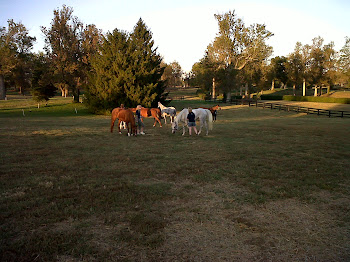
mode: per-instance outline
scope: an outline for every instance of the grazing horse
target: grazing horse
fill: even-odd
[[[195,115],[197,121],[199,118],[200,124],[200,128],[198,132],[198,136],[201,132],[201,128],[202,130],[203,124],[206,128],[206,135],[208,135],[208,131],[212,130],[213,126],[212,122],[212,115],[210,111],[207,109],[200,108],[196,109],[191,110]],[[188,109],[185,108],[176,116],[174,121],[172,124],[172,133],[175,133],[178,128],[179,122],[182,122],[183,130],[182,136],[183,135],[185,134],[185,126],[187,121]],[[208,125],[209,125],[209,129],[208,130]]]
[[[166,125],[167,123],[166,116],[169,116],[172,124],[176,115],[176,108],[174,107],[166,107],[159,102],[158,103],[158,107],[160,108],[162,115],[163,119],[164,117],[165,123]]]
[[[213,122],[216,121],[217,111],[217,110],[221,110],[221,107],[218,105],[216,105],[216,106],[208,108],[204,107],[201,107],[201,108],[210,110],[212,114],[213,118]]]
[[[160,109],[156,108],[145,108],[141,107],[141,113],[140,111],[142,118],[148,118],[153,117],[155,120],[153,126],[155,128],[157,121],[159,124],[161,128],[162,126],[160,119],[161,117],[161,113]],[[136,108],[132,108],[133,113],[137,112],[136,111]]]
[[[116,108],[112,110],[111,129],[111,134],[113,131],[114,123],[117,118],[118,118],[118,128],[119,134],[121,134],[120,125],[120,124],[123,120],[126,124],[128,131],[128,136],[132,135],[130,134],[136,135],[136,129],[135,120],[133,112],[129,109],[120,108]],[[129,129],[129,123],[130,125],[130,132]]]

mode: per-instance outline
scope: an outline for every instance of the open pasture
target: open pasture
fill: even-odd
[[[0,261],[348,261],[350,257],[350,121],[346,119],[330,118],[222,104],[212,131],[206,136],[181,137],[181,131],[171,135],[171,124],[153,128],[153,119],[145,119],[145,136],[129,137],[109,132],[110,117],[89,115],[82,105],[57,103],[45,108],[33,109],[23,117],[21,108],[0,107],[0,190],[1,194],[0,219]],[[186,106],[209,106],[203,101],[187,100],[170,103],[179,111]],[[73,112],[77,105],[78,113]]]

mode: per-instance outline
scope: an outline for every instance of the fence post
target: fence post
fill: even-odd
[[[331,117],[331,110],[328,110],[329,113],[328,116]]]

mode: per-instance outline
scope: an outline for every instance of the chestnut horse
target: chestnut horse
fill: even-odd
[[[204,107],[199,107],[201,108],[209,110],[212,114],[213,118],[213,122],[216,121],[217,111],[217,110],[221,110],[221,107],[218,105],[208,108]]]
[[[136,135],[136,129],[135,120],[133,112],[129,109],[120,108],[116,108],[112,110],[111,127],[111,134],[113,131],[114,123],[117,118],[118,118],[118,130],[120,135],[121,133],[120,126],[120,122],[125,122],[128,130],[128,136],[130,136],[130,134]],[[130,124],[130,133],[129,130],[129,122]]]
[[[158,108],[146,108],[142,107],[141,110],[141,117],[144,118],[148,118],[153,117],[155,120],[153,126],[154,127],[155,127],[157,122],[159,123],[160,127],[162,127],[161,120],[160,122],[161,114],[161,110]],[[134,114],[136,112],[136,108],[131,108]]]

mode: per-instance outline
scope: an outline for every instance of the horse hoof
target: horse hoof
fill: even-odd
[[[119,132],[119,134],[122,134],[122,132]]]
[[[128,136],[130,136],[130,133],[128,133]]]

